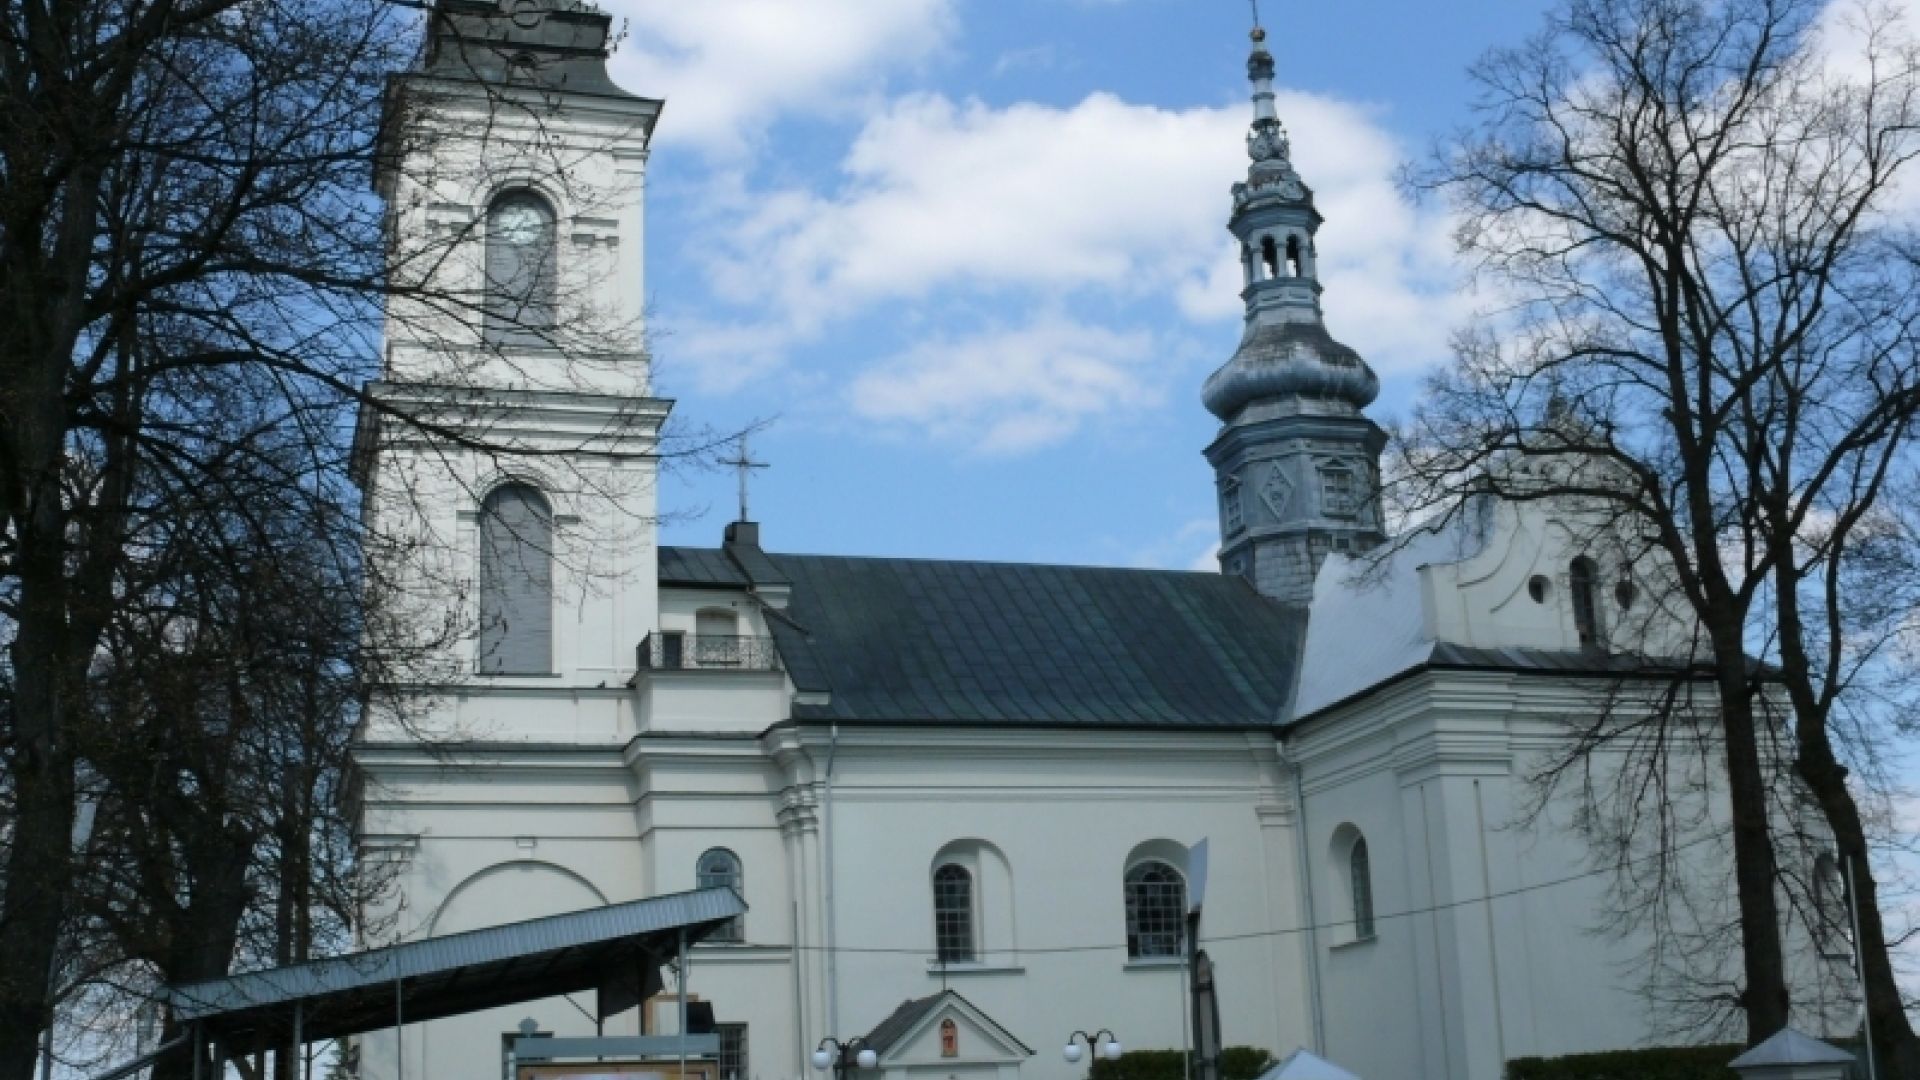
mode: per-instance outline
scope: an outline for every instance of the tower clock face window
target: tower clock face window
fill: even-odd
[[[518,247],[529,247],[543,243],[546,221],[540,210],[527,199],[517,198],[503,201],[496,211],[494,223],[496,234],[504,243]]]
[[[556,288],[556,218],[548,202],[529,191],[517,190],[502,194],[488,207],[485,262],[487,299],[486,308],[486,333],[488,342],[505,345],[546,345],[555,324]]]

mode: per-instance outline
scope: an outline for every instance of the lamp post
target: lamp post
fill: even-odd
[[[877,1066],[878,1058],[876,1052],[867,1045],[865,1038],[858,1036],[844,1042],[832,1037],[823,1038],[811,1057],[812,1064],[818,1070],[824,1071],[831,1067],[839,1080],[844,1080],[846,1073],[855,1066],[864,1070],[871,1070]]]
[[[1122,1055],[1122,1048],[1116,1037],[1109,1029],[1101,1028],[1093,1036],[1080,1029],[1071,1033],[1063,1049],[1063,1058],[1070,1064],[1079,1062],[1084,1053],[1090,1053],[1108,1060],[1116,1060]],[[1085,1052],[1075,1041],[1086,1043]]]

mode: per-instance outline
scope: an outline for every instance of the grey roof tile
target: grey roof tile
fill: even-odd
[[[1245,727],[1275,724],[1293,687],[1305,623],[1305,612],[1264,599],[1240,579],[1201,573],[1021,564],[769,554],[765,558],[793,586],[788,608],[771,628],[791,678],[800,690],[828,692],[828,704],[795,706],[796,719],[846,722]],[[674,584],[744,585],[744,578],[719,551],[663,547],[661,581]]]
[[[719,549],[672,547],[662,546],[658,552],[658,581],[663,585],[745,588],[749,584],[748,579],[738,566]]]

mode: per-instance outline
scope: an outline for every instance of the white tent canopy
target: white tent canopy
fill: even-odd
[[[1329,1062],[1302,1048],[1296,1051],[1262,1075],[1258,1080],[1361,1080],[1356,1075]]]

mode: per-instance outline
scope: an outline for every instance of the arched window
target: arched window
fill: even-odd
[[[970,962],[976,959],[975,943],[973,877],[967,869],[954,863],[946,863],[937,868],[933,876],[934,910],[937,957],[940,963]]]
[[[1595,591],[1598,573],[1595,563],[1583,555],[1573,560],[1570,566],[1569,581],[1574,616],[1580,645],[1584,648],[1598,648],[1601,643],[1599,612]]]
[[[1279,250],[1275,240],[1270,236],[1263,239],[1261,247],[1262,257],[1266,279],[1274,279],[1280,275],[1280,263]]]
[[[552,584],[551,580],[552,516],[547,500],[535,489],[523,484],[509,484],[491,491],[482,505],[480,532],[478,671],[490,674],[546,674],[552,671]]]
[[[1286,269],[1288,277],[1300,277],[1302,272],[1301,244],[1298,235],[1290,235],[1287,241],[1286,248]]]
[[[1836,857],[1830,853],[1820,853],[1815,862],[1812,883],[1814,941],[1819,952],[1830,958],[1852,959],[1851,916],[1845,880]]]
[[[1374,909],[1369,857],[1367,843],[1363,836],[1353,840],[1348,856],[1352,910],[1351,914],[1355,940],[1373,938],[1375,931]]]
[[[1124,881],[1124,895],[1128,954],[1130,958],[1179,957],[1183,955],[1184,928],[1186,904],[1183,877],[1171,866],[1161,861],[1146,861],[1135,864],[1127,870]]]
[[[742,864],[735,854],[725,848],[713,848],[701,855],[696,866],[697,888],[728,887],[744,895]],[[743,916],[735,918],[708,936],[707,941],[726,942],[744,941]]]
[[[557,232],[554,212],[545,200],[529,191],[515,190],[500,194],[488,209],[485,262],[486,282],[485,332],[488,343],[511,345],[535,345],[547,343],[555,322],[557,282]]]

